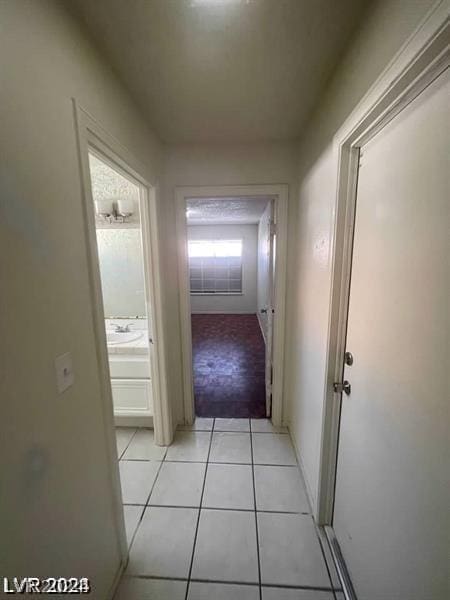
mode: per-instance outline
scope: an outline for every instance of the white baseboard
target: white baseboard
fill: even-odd
[[[288,423],[288,428],[298,462],[303,479],[304,480],[307,498],[310,506],[311,512],[315,519],[317,519],[317,504],[312,493],[311,489],[305,470],[303,462],[301,456],[296,438],[289,424]]]
[[[127,565],[122,560],[120,563],[119,568],[116,573],[114,577],[114,579],[112,585],[108,594],[108,600],[114,600],[115,596],[121,580],[123,574]]]
[[[267,345],[267,342],[264,328],[263,327],[260,314],[258,311],[256,314],[261,332],[264,340],[265,345]]]
[[[129,427],[142,427],[149,428],[153,429],[154,425],[152,416],[128,416],[114,415],[114,421],[116,426]]]

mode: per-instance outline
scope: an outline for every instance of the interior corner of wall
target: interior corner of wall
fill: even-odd
[[[316,517],[318,513],[317,496],[314,492],[310,482],[308,478],[306,470],[304,465],[296,436],[295,431],[289,424],[289,431],[296,455],[305,486],[308,500],[313,516]]]

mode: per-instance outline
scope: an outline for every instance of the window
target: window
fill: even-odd
[[[190,281],[190,292],[195,295],[206,294],[242,294],[242,240],[196,240],[188,242]]]

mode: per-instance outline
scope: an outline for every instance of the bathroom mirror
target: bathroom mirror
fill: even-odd
[[[90,152],[89,157],[93,198],[95,210],[96,233],[105,318],[109,319],[126,318],[146,318],[146,303],[142,238],[139,203],[139,188],[132,182],[95,155]]]
[[[107,318],[125,318],[146,317],[145,287],[144,283],[141,232],[139,228],[97,228],[97,241],[105,316]]]

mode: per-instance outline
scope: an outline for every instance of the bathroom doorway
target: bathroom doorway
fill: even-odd
[[[163,306],[158,238],[157,200],[155,187],[142,175],[147,171],[124,146],[113,137],[74,101],[74,110],[83,190],[86,242],[93,306],[92,322],[97,344],[97,356],[104,403],[105,423],[111,444],[111,458],[116,457],[114,425],[153,428],[156,445],[169,445],[173,437],[172,416],[168,407],[167,383],[163,319]]]
[[[152,358],[150,348],[152,343],[150,305],[148,297],[143,248],[144,244],[141,212],[140,191],[138,183],[117,169],[95,150],[89,148],[89,164],[96,234],[97,249],[102,295],[115,422],[117,426],[153,427]]]
[[[161,459],[173,437],[172,415],[168,408],[167,381],[164,343],[163,306],[158,238],[157,200],[155,187],[143,176],[147,171],[127,149],[73,100],[83,201],[86,255],[93,311],[85,317],[91,321],[96,347],[96,364],[104,427],[98,434],[104,436],[109,459],[109,472],[122,567],[127,565],[129,548],[151,490]]]

